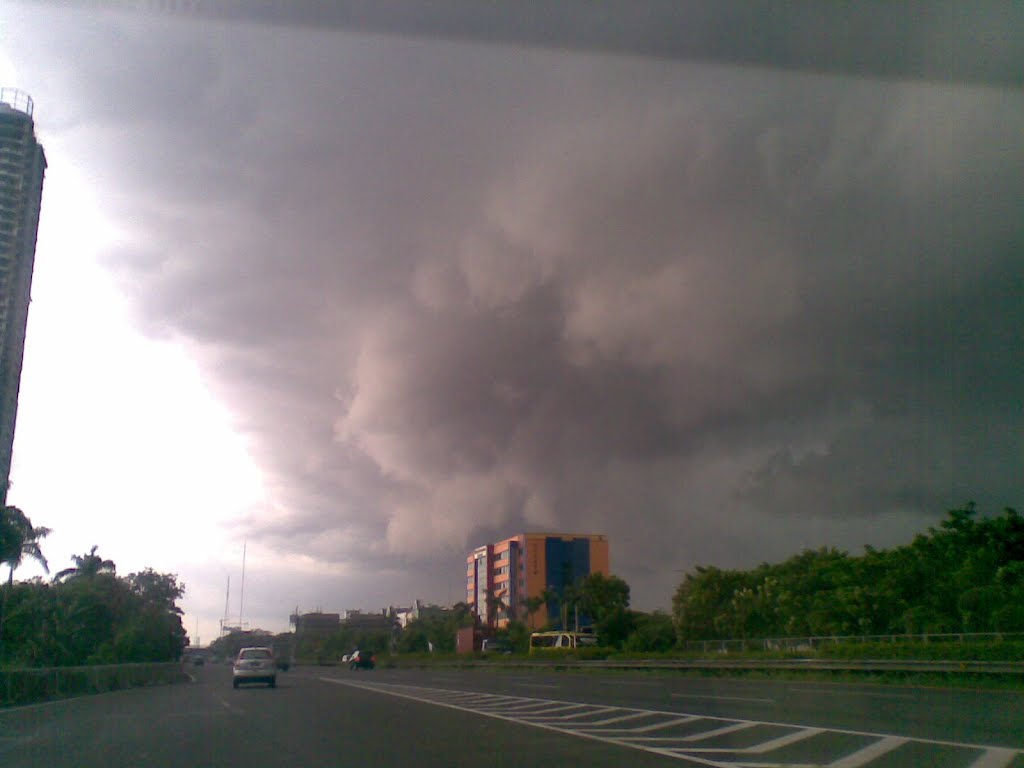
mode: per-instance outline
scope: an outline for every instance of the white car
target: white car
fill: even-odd
[[[238,688],[241,683],[262,682],[272,688],[276,687],[276,667],[273,653],[270,648],[260,647],[242,648],[233,664],[233,687]]]

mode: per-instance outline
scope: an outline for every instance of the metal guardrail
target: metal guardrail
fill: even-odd
[[[0,669],[0,706],[10,706],[76,695],[105,692],[127,688],[170,683],[183,681],[186,677],[179,662],[161,663],[138,663],[68,667],[28,668]]]
[[[1024,632],[986,632],[982,633],[933,633],[909,634],[841,635],[804,636],[759,638],[736,638],[684,641],[681,645],[686,650],[706,653],[751,650],[811,650],[825,645],[878,643],[883,644],[895,644],[911,642],[930,643],[998,642],[1009,641],[1024,641]]]
[[[887,660],[800,659],[780,660],[632,660],[579,660],[575,665],[584,668],[588,667],[630,669],[690,669],[822,671],[903,672],[935,672],[939,673],[962,672],[1005,675],[1024,675],[1024,662],[960,661],[956,660],[930,661],[897,659]]]
[[[787,671],[862,672],[936,673],[940,674],[961,673],[988,675],[1024,675],[1024,662],[1003,662],[950,660],[932,661],[897,659],[863,660],[829,659],[748,659],[730,660],[708,659],[671,660],[661,659],[584,660],[567,658],[538,660],[534,658],[511,659],[507,658],[497,661],[474,659],[458,660],[412,661],[410,666],[473,668],[508,669],[513,668],[558,669],[661,670]],[[389,666],[386,659],[380,666]]]

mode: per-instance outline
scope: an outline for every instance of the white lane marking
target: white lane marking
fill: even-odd
[[[735,701],[759,703],[774,704],[776,700],[767,698],[739,697],[697,694],[671,693],[672,698],[687,698],[711,700],[731,701]]]
[[[617,740],[625,742],[696,742],[752,728],[762,724],[754,721],[742,721],[710,730],[682,736],[657,737],[645,736],[627,736],[617,737]],[[705,752],[710,751],[718,751],[737,752],[742,750],[737,748],[725,750],[715,749],[711,750],[705,749],[698,749],[697,751]]]
[[[686,752],[698,752],[703,754],[712,753],[751,754],[764,754],[827,732],[827,729],[815,728],[806,728],[747,747],[686,748]],[[742,766],[749,766],[754,764],[743,763]],[[701,734],[706,738],[708,734]]]
[[[805,728],[747,748],[744,752],[752,754],[761,754],[775,750],[807,739],[825,732],[825,729],[819,728]]]
[[[1014,759],[1017,755],[1019,751],[1003,748],[989,748],[970,765],[969,768],[1006,768]]]
[[[506,700],[494,703],[482,703],[481,707],[486,707],[492,709],[501,709],[503,712],[514,713],[518,715],[525,715],[536,714],[539,710],[541,713],[548,712],[559,712],[565,709],[564,705],[551,706],[547,701],[531,701],[515,703],[508,703]]]
[[[649,716],[649,713],[645,712],[633,712],[624,715],[584,724],[585,727],[590,728],[608,725],[614,723],[637,719]]]
[[[909,741],[905,737],[887,736],[857,751],[829,764],[826,768],[858,768],[889,752],[893,751]]]
[[[500,708],[473,709],[474,702],[493,701],[498,698],[476,693],[472,700],[454,703],[444,700],[451,690],[403,684],[354,682],[323,677],[321,681],[348,686],[534,727],[719,768],[821,768],[827,758],[811,767],[798,763],[736,761],[742,755],[766,754],[817,735],[844,734],[871,738],[871,742],[854,752],[836,758],[826,768],[859,768],[907,743],[925,744],[982,751],[970,768],[1004,768],[1017,757],[1024,755],[1024,750],[931,739],[923,739],[845,729],[804,726],[795,724],[686,714],[671,711],[616,707],[523,697],[500,697],[508,701],[544,703],[552,705],[576,704],[585,710],[572,715],[548,716],[541,714],[504,714]],[[703,747],[698,743],[715,737],[756,727],[785,729],[785,733],[747,747]],[[666,718],[661,722],[633,727],[593,728],[591,723],[565,721],[594,715],[598,709],[638,716],[642,715]],[[711,729],[685,735],[662,737],[641,735],[660,729],[700,721],[720,725]],[[837,753],[840,749],[824,741],[821,747]],[[719,757],[712,759],[712,753],[733,755],[726,761]]]
[[[651,732],[655,730],[661,729],[692,722],[703,718],[691,715],[645,726],[631,728],[629,732],[638,733],[642,733]]]
[[[400,688],[430,692],[444,691],[441,689],[420,688],[416,686],[401,686],[394,684],[357,682],[332,678],[322,677],[319,679],[325,682],[359,688],[369,691],[476,714],[558,733],[575,735],[579,737],[605,743],[679,759],[679,756],[670,750],[658,747],[639,744],[624,744],[616,740],[541,722],[530,722],[507,716],[494,712],[479,712],[462,706],[394,689]],[[731,764],[694,756],[687,759],[712,768],[736,768]]]
[[[596,707],[593,705],[585,705],[591,707],[585,711],[570,715],[566,715],[544,718],[547,720],[558,721],[562,722],[592,715],[598,714],[602,714],[613,711],[618,711],[613,707]]]

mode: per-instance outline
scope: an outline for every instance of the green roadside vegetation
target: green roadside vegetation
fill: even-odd
[[[868,548],[859,557],[831,548],[805,551],[778,564],[764,564],[749,570],[729,570],[701,566],[686,574],[673,597],[673,613],[679,642],[753,638],[951,633],[1024,632],[1024,518],[1011,508],[992,518],[979,518],[973,502],[950,512],[940,525],[916,536],[910,544],[887,550]]]
[[[120,577],[113,561],[100,557],[95,546],[86,554],[71,557],[74,565],[57,573],[52,580],[37,578],[15,582],[14,573],[26,557],[37,560],[49,574],[48,563],[41,550],[40,541],[51,532],[47,528],[33,526],[30,519],[18,507],[0,507],[0,561],[8,566],[7,578],[0,591],[0,670],[176,661],[187,641],[177,602],[185,591],[175,575],[159,573],[150,569]]]

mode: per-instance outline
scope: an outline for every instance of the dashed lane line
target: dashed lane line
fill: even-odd
[[[689,764],[725,768],[797,768],[814,765],[829,768],[863,768],[911,743],[925,748],[949,750],[963,760],[963,768],[1006,768],[1024,753],[1018,749],[794,724],[622,707],[399,684],[355,681],[320,676],[323,681],[435,705],[669,757]],[[805,762],[807,758],[772,759],[773,753],[804,743],[816,758],[814,763]],[[637,724],[643,718],[657,718],[657,722]],[[772,762],[747,762],[751,757],[766,759]],[[851,747],[849,736],[857,737],[858,743]]]

